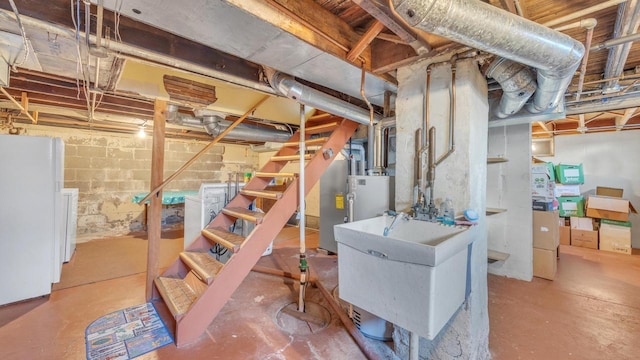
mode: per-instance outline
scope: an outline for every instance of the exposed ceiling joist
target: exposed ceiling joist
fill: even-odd
[[[303,40],[317,48],[346,60],[346,55],[360,39],[359,35],[347,24],[312,0],[229,0],[228,2],[245,11]],[[363,52],[358,57],[369,71],[371,60],[370,52]],[[360,61],[355,65],[360,66]]]
[[[385,25],[379,21],[375,20],[360,39],[347,54],[346,59],[351,62],[354,62],[358,57],[365,49],[374,39],[385,27]]]
[[[24,98],[23,97],[22,102],[18,102],[4,87],[0,87],[0,91],[13,103],[20,109],[21,113],[28,117],[32,122],[33,124],[37,124],[37,119],[32,116],[28,111],[23,104],[24,104],[28,103],[24,92],[22,93]]]
[[[545,132],[550,136],[553,136],[553,131],[550,130],[545,122],[541,121],[538,121],[537,123],[543,130]]]
[[[616,128],[617,130],[621,130],[633,116],[638,108],[636,107],[632,108],[626,109],[623,116],[619,116],[615,118],[615,122]]]
[[[384,10],[384,7],[379,4],[374,0],[351,0],[376,19],[382,23],[390,30],[406,43],[410,44],[418,41],[418,37],[415,33],[415,31],[410,28]],[[421,44],[425,46],[425,50],[429,52],[430,48],[426,43]]]

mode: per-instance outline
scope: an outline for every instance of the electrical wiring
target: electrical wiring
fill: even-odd
[[[80,6],[81,0],[76,1],[76,6],[74,6],[74,0],[70,0],[70,5],[72,22],[76,31],[76,53],[77,57],[76,64],[76,75],[77,97],[78,101],[80,98],[80,93],[83,93],[86,103],[90,122],[93,120],[90,97],[89,86],[90,80],[88,77],[88,69],[85,69],[85,64],[82,58],[80,34]],[[89,55],[89,49],[87,49],[87,58]],[[80,83],[80,76],[83,80],[81,85]],[[88,37],[89,33],[84,35]],[[87,65],[89,60],[87,59]]]
[[[12,9],[15,15],[19,26],[23,41],[24,48],[25,48],[24,52],[24,56],[21,62],[13,64],[12,67],[14,71],[17,71],[17,66],[24,64],[27,60],[30,54],[30,49],[24,27],[22,23],[20,15],[16,5],[15,4],[14,0],[9,0]]]
[[[115,8],[114,13],[114,22],[115,27],[114,31],[115,35],[115,39],[116,41],[121,43],[122,39],[120,33],[120,20],[121,10],[123,2],[122,0],[116,0]]]

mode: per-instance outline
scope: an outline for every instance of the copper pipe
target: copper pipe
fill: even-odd
[[[589,51],[585,51],[584,57],[583,57],[581,66],[580,67],[580,72],[576,97],[576,101],[580,100],[581,95],[583,88],[585,75],[586,75],[587,66],[589,55]],[[585,42],[585,49],[590,49],[591,44],[595,25],[594,23],[591,27],[587,28],[587,32]]]

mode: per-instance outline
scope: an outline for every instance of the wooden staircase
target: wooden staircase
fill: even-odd
[[[299,203],[297,174],[280,172],[289,161],[299,161],[298,148],[300,134],[296,132],[274,157],[262,168],[212,221],[167,270],[155,280],[154,296],[163,300],[175,319],[175,343],[180,347],[196,341],[206,329],[250,271],[270,244],[297,209]],[[311,119],[307,122],[305,146],[318,147],[314,154],[305,154],[305,195],[309,192],[336,155],[342,149],[357,127],[357,123],[342,118],[322,116],[322,120],[315,121]],[[238,218],[256,224],[247,238],[228,231]],[[248,210],[257,197],[276,200],[271,209],[266,214]],[[285,191],[279,192],[264,190],[271,180],[278,177],[293,178]],[[224,263],[218,261],[207,251],[216,243],[232,252],[231,257]]]

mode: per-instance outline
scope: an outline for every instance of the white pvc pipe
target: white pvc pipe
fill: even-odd
[[[409,360],[419,360],[419,336],[414,332],[410,332],[409,351]]]
[[[300,103],[300,124],[299,131],[300,135],[299,142],[299,153],[300,157],[299,168],[299,209],[300,219],[299,223],[300,231],[300,253],[303,254],[306,252],[305,235],[305,175],[304,171],[305,167],[305,154],[306,150],[305,145],[305,105]]]
[[[301,266],[300,285],[298,304],[298,312],[305,312],[305,305],[304,301],[307,270],[302,268],[303,261],[306,261],[305,216],[305,154],[306,150],[305,145],[305,105],[301,103],[300,106],[300,124],[299,131],[300,135],[299,140],[299,154],[300,158],[299,163],[299,178],[298,182],[299,194],[299,214],[300,218],[299,225],[300,251]]]

